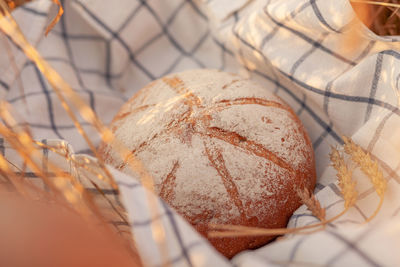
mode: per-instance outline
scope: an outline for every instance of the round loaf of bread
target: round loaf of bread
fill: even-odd
[[[290,216],[302,204],[295,190],[306,188],[310,191],[314,189],[316,177],[314,155],[310,140],[298,118],[288,105],[266,88],[240,76],[215,70],[193,70],[167,76],[153,82],[141,90],[123,106],[110,125],[115,135],[145,167],[154,179],[156,193],[194,226],[206,238],[209,224],[225,224],[272,228],[285,227]],[[240,251],[259,247],[273,238],[269,236],[254,237],[208,238],[217,250],[230,259]],[[105,161],[123,172],[131,173],[130,168],[108,144],[101,144],[100,151]]]

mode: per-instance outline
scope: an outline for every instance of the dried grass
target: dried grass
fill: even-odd
[[[5,0],[5,1],[8,6],[8,7],[11,11],[18,7],[31,1],[33,0]]]
[[[57,201],[79,213],[83,217],[91,218],[94,216],[107,230],[110,226],[89,193],[85,191],[81,183],[73,176],[59,168],[55,163],[48,161],[45,168],[35,159],[40,159],[42,151],[38,149],[35,142],[32,138],[27,127],[12,127],[18,124],[3,103],[0,116],[6,124],[0,124],[0,133],[19,154],[22,159],[27,165],[44,183],[53,196],[55,196]],[[38,68],[48,80],[53,87],[63,106],[74,122],[76,127],[87,142],[88,146],[92,149],[95,155],[97,155],[96,149],[78,121],[74,110],[76,110],[105,136],[111,139],[107,132],[110,132],[95,115],[94,113],[86,104],[61,77],[40,55],[27,41],[9,12],[9,5],[14,9],[17,5],[10,5],[11,1],[0,0],[0,31],[10,38]],[[0,157],[0,171],[6,183],[2,184],[2,188],[11,186],[21,195],[34,199],[38,196],[50,200],[47,193],[37,186],[31,186],[29,192],[25,190],[28,179],[22,179],[16,176],[13,169],[4,157]],[[108,178],[108,182],[115,190],[119,190],[111,175],[98,156],[103,171]],[[49,173],[53,173],[62,179],[53,179],[49,178]],[[161,228],[158,224],[157,232],[162,232]],[[103,191],[99,190],[100,194],[104,196]],[[20,183],[25,183],[22,187]],[[153,213],[157,212],[153,208]],[[99,189],[95,184],[92,185]],[[33,190],[36,194],[32,195]],[[166,257],[165,253],[161,253]],[[118,213],[115,209],[114,212]]]
[[[51,22],[46,29],[45,33],[46,37],[48,34],[54,27],[58,22],[62,16],[64,12],[63,8],[59,0],[52,0],[55,4],[59,6],[59,8],[58,12],[56,16]]]
[[[59,8],[58,12],[56,16],[50,23],[47,27],[45,33],[46,37],[48,34],[54,27],[58,22],[63,14],[64,11],[62,6],[59,0],[49,0],[56,4]],[[31,0],[3,0],[7,5],[9,10],[12,11],[18,7],[23,5],[27,3],[33,1]],[[2,8],[0,8],[0,11],[4,9]]]
[[[364,24],[377,34],[382,36],[399,35],[400,33],[400,16],[398,12],[400,9],[400,0],[389,0],[379,1],[375,0],[371,1],[361,0],[350,0],[353,7],[358,16],[363,22]]]
[[[11,45],[9,43],[6,37],[7,36],[2,36],[2,42],[6,49],[7,54],[9,59],[10,64],[14,71],[14,76],[15,76],[19,86],[20,94],[21,95],[26,108],[27,112],[29,112],[27,107],[28,107],[25,95],[25,92],[21,77],[20,76],[20,70],[19,70],[17,65],[16,60],[12,51]]]

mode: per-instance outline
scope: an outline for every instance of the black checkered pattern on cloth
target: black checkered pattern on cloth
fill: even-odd
[[[359,23],[348,0],[210,0],[206,1],[184,0],[146,0],[88,1],[81,0],[61,1],[67,11],[48,38],[41,38],[50,5],[44,0],[38,0],[22,8],[15,13],[25,32],[41,53],[60,73],[105,122],[109,122],[120,107],[133,93],[152,80],[168,73],[194,68],[216,68],[240,73],[264,84],[290,104],[305,125],[313,142],[317,161],[318,184],[316,190],[317,197],[326,208],[328,218],[343,210],[343,202],[334,171],[329,165],[330,146],[342,144],[342,134],[350,136],[378,160],[388,182],[388,188],[382,210],[371,224],[363,224],[364,220],[372,214],[379,200],[367,178],[358,169],[354,173],[360,193],[356,206],[338,220],[319,232],[307,235],[288,236],[257,250],[239,255],[230,263],[223,260],[172,211],[160,201],[157,215],[150,215],[141,185],[115,171],[132,224],[132,230],[142,257],[150,266],[162,265],[166,261],[178,266],[204,266],[230,264],[241,266],[288,266],[292,264],[343,266],[396,266],[400,261],[394,249],[399,236],[398,230],[400,203],[399,171],[400,161],[400,144],[396,135],[399,128],[398,94],[400,74],[400,53],[397,49],[398,38],[377,37],[364,27],[360,28],[357,45],[344,47],[351,27]],[[62,108],[51,88],[37,69],[20,55],[18,49],[8,42],[15,55],[25,93],[26,105],[20,93],[18,80],[13,69],[6,63],[10,60],[4,53],[0,54],[0,89],[2,94],[31,126],[36,139],[54,138],[67,140],[78,153],[89,153],[87,146]],[[162,258],[152,238],[151,225],[159,220],[166,228],[167,258]],[[289,227],[300,227],[317,221],[305,207],[301,207],[291,218]],[[83,127],[97,144],[98,138],[93,128],[82,120]],[[6,40],[0,46],[5,47]]]

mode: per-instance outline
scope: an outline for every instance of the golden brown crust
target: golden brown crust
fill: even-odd
[[[200,87],[204,86],[204,90],[209,89],[211,82],[201,80],[199,88],[195,89],[187,85],[190,72],[164,77],[139,92],[140,97],[132,98],[115,118],[112,125],[119,130],[124,123],[129,123],[138,111],[144,113],[136,121],[151,116],[157,112],[158,104],[163,107],[167,103],[174,103],[163,115],[163,119],[155,120],[158,130],[143,138],[138,141],[127,140],[127,145],[131,150],[131,154],[144,161],[170,161],[160,165],[165,169],[148,170],[155,175],[161,174],[156,183],[156,189],[160,196],[195,227],[201,234],[207,237],[208,223],[221,223],[268,228],[284,228],[289,218],[301,204],[294,187],[306,188],[311,192],[314,188],[316,178],[314,156],[310,140],[300,121],[290,107],[277,97],[269,93],[235,93],[236,88],[253,85],[238,77],[210,71],[210,75],[221,77],[220,90],[210,91],[204,94]],[[242,250],[257,248],[275,237],[258,237],[216,238],[208,239],[218,251],[230,258]],[[195,173],[204,173],[205,168],[209,176],[205,178],[221,190],[216,193],[194,185],[198,182],[190,179],[204,179]],[[238,119],[238,113],[247,116],[252,112],[250,127],[237,127],[233,121]],[[121,170],[126,172],[126,162],[114,163],[108,148],[103,145],[102,149],[107,161]],[[152,101],[157,95],[156,87],[171,91],[170,96],[161,99],[160,103]],[[193,160],[201,162],[198,169],[190,169],[193,164],[185,161],[191,153],[197,153]],[[237,167],[241,159],[257,161],[248,171],[245,166]],[[265,139],[260,139],[260,132],[255,135],[248,134],[256,129],[264,129]],[[221,124],[221,117],[224,112],[229,115],[224,120],[232,118],[232,123],[225,121]],[[192,80],[208,71],[194,71]],[[232,153],[237,153],[244,158],[235,159]],[[293,162],[292,152],[299,154],[294,157],[297,162]],[[286,123],[275,116],[279,116],[290,122]],[[160,149],[165,145],[168,149],[164,150]],[[253,183],[249,179],[259,179]],[[260,187],[255,189],[250,183]],[[271,145],[264,140],[271,140]],[[137,101],[141,97],[145,101]],[[188,196],[192,200],[185,200]]]

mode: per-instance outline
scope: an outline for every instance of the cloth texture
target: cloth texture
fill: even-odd
[[[397,135],[400,127],[399,90],[400,68],[400,39],[396,37],[379,37],[367,29],[357,18],[348,0],[203,0],[114,0],[77,0],[61,1],[66,13],[47,37],[43,34],[49,18],[54,14],[50,1],[36,0],[12,13],[29,40],[43,56],[90,106],[105,123],[109,123],[125,101],[146,84],[167,74],[195,68],[211,68],[234,72],[264,84],[266,89],[273,91],[290,105],[304,124],[312,141],[316,157],[317,185],[314,193],[326,210],[328,219],[343,211],[344,203],[334,170],[329,161],[330,146],[343,145],[342,135],[349,136],[377,160],[388,184],[381,210],[371,222],[363,223],[378,207],[379,199],[369,179],[357,168],[353,174],[359,193],[357,203],[347,213],[318,232],[302,235],[287,235],[256,250],[241,253],[229,261],[221,256],[187,223],[161,200],[151,194],[135,179],[110,168],[121,190],[121,196],[130,221],[130,225],[137,248],[146,266],[161,266],[169,263],[175,266],[398,266],[400,262],[399,248],[400,244],[400,139]],[[6,53],[0,53],[0,97],[9,102],[31,128],[34,138],[56,146],[66,141],[78,158],[87,159],[96,167],[96,160],[90,157],[89,149],[43,76],[7,38],[1,35],[0,51],[12,50],[18,71],[9,64],[10,60]],[[299,227],[319,222],[303,205],[291,217],[288,227]],[[152,238],[152,227],[160,222],[163,226],[166,251]],[[82,125],[97,146],[100,139],[94,128],[80,117]],[[14,151],[2,141],[0,150],[12,162],[19,165]],[[148,203],[155,199],[157,213],[152,213]],[[356,40],[349,45],[349,34]],[[25,94],[23,98],[20,88],[22,83]],[[355,26],[359,26],[355,32],[350,31]],[[110,189],[109,196],[117,194]],[[45,152],[46,157],[56,156]]]

